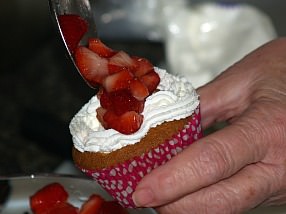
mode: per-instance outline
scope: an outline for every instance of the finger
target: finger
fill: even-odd
[[[198,89],[201,99],[201,104],[202,124],[204,128],[216,121],[224,121],[238,114],[248,107],[251,100],[251,95],[257,87],[256,83],[263,78],[267,78],[262,81],[268,81],[268,76],[270,79],[275,71],[280,72],[279,66],[283,67],[285,59],[286,38],[279,38],[264,45],[254,51],[246,56],[241,60],[223,72],[214,80],[208,84]],[[272,67],[274,69],[268,69]]]
[[[158,208],[158,212],[166,214],[176,213],[185,214],[219,214],[242,213],[255,207],[263,202],[266,198],[270,196],[279,188],[280,182],[279,170],[282,170],[275,166],[258,163],[246,167],[233,176],[220,182],[200,190],[184,197],[175,202],[162,207]]]
[[[251,79],[249,73],[247,79],[245,76],[245,72],[240,72],[238,66],[240,65],[234,65],[224,72],[218,77],[213,81],[197,90],[200,97],[200,103],[202,119],[202,124],[203,128],[207,128],[215,122],[225,121],[240,114],[249,106],[250,102],[250,96]]]
[[[262,148],[258,150],[253,142],[259,142],[263,140],[262,134],[257,133],[257,128],[243,127],[249,131],[250,136],[246,136],[242,128],[238,125],[233,124],[202,139],[193,144],[179,155],[175,157],[164,165],[154,170],[148,175],[144,177],[137,187],[133,197],[135,203],[139,206],[155,206],[162,205],[195,191],[201,188],[217,182],[220,180],[230,176],[246,165],[257,162],[262,159],[265,155],[266,150]]]
[[[255,85],[260,78],[268,75],[273,76],[273,69],[269,69],[269,60],[275,60],[275,63],[270,61],[272,65],[279,65],[284,62],[283,57],[285,54],[286,38],[281,38],[266,44],[257,49],[229,68],[212,81],[204,86],[201,87],[197,90],[201,98],[201,105],[202,123],[203,127],[207,127],[216,121],[225,121],[237,115],[249,106],[251,99],[251,95],[255,89]],[[274,53],[276,57],[272,57]],[[275,69],[279,71],[281,69]]]

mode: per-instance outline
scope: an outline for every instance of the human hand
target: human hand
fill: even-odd
[[[241,213],[262,204],[267,205],[277,205],[286,202],[286,60],[286,38],[282,38],[273,41],[261,47],[228,69],[213,81],[205,86],[198,89],[201,99],[202,128],[207,128],[216,122],[227,121],[229,125],[199,140],[170,161],[164,165],[152,171],[149,175],[145,176],[139,184],[133,196],[135,203],[139,206],[156,207],[159,213],[170,214],[168,213],[185,214],[197,213],[202,214],[216,214]]]

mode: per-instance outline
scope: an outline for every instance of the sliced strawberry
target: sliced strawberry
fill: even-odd
[[[109,124],[110,128],[114,129],[123,134],[131,134],[139,130],[143,121],[143,115],[141,115],[135,112],[136,111],[131,111],[127,112],[120,116],[118,116],[112,111],[107,111],[104,116],[103,119],[104,117],[105,122]]]
[[[104,121],[104,118],[103,120],[105,113],[108,111],[104,108],[100,107],[96,109],[97,114],[97,118],[98,120],[105,129],[109,129],[109,128],[108,124]]]
[[[121,115],[129,111],[134,111],[138,113],[142,113],[144,108],[144,101],[137,100],[130,92],[129,90],[122,90],[110,94],[110,96],[112,100],[113,110],[117,115]]]
[[[108,63],[109,73],[112,74],[121,71],[125,69],[131,70],[129,69],[134,69],[135,67],[134,61],[132,59],[128,54],[123,51],[119,51],[113,56],[109,59],[109,65]]]
[[[104,200],[101,196],[94,194],[89,197],[89,198],[82,206],[80,210],[79,214],[99,214],[100,212],[100,210],[104,201]]]
[[[91,86],[96,87],[97,85],[102,83],[103,79],[108,75],[108,69],[107,65],[108,63],[107,59],[103,58],[102,58],[97,54],[85,47],[81,46],[76,49],[75,54],[75,60],[78,67],[81,73],[86,80]]]
[[[117,73],[123,71],[131,71],[133,74],[132,68],[126,67],[124,67],[108,63],[108,70],[110,75],[111,75],[115,73]]]
[[[67,193],[62,185],[58,183],[52,183],[50,184],[45,186],[39,190],[33,195],[30,198],[30,206],[32,210],[35,214],[40,214],[50,209],[57,204],[60,203],[66,202],[68,197],[68,193]]]
[[[143,121],[143,115],[139,114],[143,112],[145,100],[148,96],[156,90],[160,80],[159,75],[155,72],[152,64],[146,59],[138,57],[131,57],[123,51],[115,51],[107,46],[97,38],[89,38],[88,48],[80,46],[75,51],[74,57],[77,65],[82,75],[91,86],[94,87],[100,86],[99,92],[97,95],[101,105],[97,110],[97,118],[105,129],[112,128],[124,134],[130,134],[136,132],[140,127]]]
[[[100,39],[96,38],[90,38],[88,44],[88,48],[99,55],[100,56],[106,58],[110,58],[117,52],[108,47],[103,43],[102,43]]]
[[[128,213],[127,209],[123,208],[120,204],[114,201],[105,201],[102,206],[100,214],[128,214]]]
[[[88,24],[86,20],[77,15],[69,14],[71,15],[62,15],[58,16],[59,25],[60,25],[62,33],[64,37],[67,44],[68,48],[72,54],[73,54],[81,39],[87,31],[88,29]]]
[[[100,99],[101,95],[106,91],[101,87],[100,87],[96,95],[97,95],[97,98]]]
[[[107,76],[104,80],[102,84],[104,88],[107,92],[111,92],[127,88],[129,87],[130,82],[133,78],[133,74],[127,70],[123,70],[123,71]]]
[[[138,57],[132,57],[133,60],[136,65],[136,68],[134,74],[136,77],[140,77],[144,75],[153,70],[153,66],[147,59]]]
[[[105,103],[106,108],[113,111],[115,114],[119,116],[129,111],[134,111],[138,113],[140,113],[143,111],[144,107],[144,101],[140,101],[133,97],[129,90],[119,90],[121,91],[117,91],[109,93],[103,96],[107,96],[111,105],[107,106]]]
[[[138,100],[143,101],[149,94],[148,88],[139,80],[137,79],[133,79],[130,83],[130,90],[133,96]]]
[[[113,105],[112,98],[109,94],[109,93],[104,90],[103,91],[100,96],[100,99],[99,97],[101,107],[106,108],[104,109],[109,109],[113,108]]]
[[[120,51],[118,52],[112,57],[110,59],[109,63],[111,64],[120,66],[125,67],[130,67],[135,66],[133,61],[131,57],[125,52],[124,51]]]
[[[139,78],[142,83],[148,88],[150,94],[151,94],[156,90],[158,85],[159,85],[160,81],[160,78],[158,74],[157,74],[154,70],[150,72]]]
[[[79,214],[79,209],[76,207],[75,207],[69,203],[65,202],[64,202],[56,204],[52,207],[48,211],[43,213],[44,214]]]

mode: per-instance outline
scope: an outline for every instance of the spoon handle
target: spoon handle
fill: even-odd
[[[64,15],[71,14],[78,15],[88,22],[88,31],[82,39],[80,43],[80,44],[84,45],[87,43],[87,39],[90,38],[95,38],[97,37],[97,33],[94,16],[92,11],[94,11],[93,9],[93,5],[91,4],[89,0],[49,0],[49,3],[51,11],[52,12],[59,30],[61,31],[61,27],[59,23],[58,16],[60,15]],[[64,38],[63,39],[65,42]]]
[[[61,27],[60,17],[66,15],[75,15],[82,18],[82,19],[86,21],[88,27],[87,30],[81,38],[78,44],[84,46],[88,44],[88,39],[91,38],[97,38],[97,33],[94,16],[93,13],[93,7],[89,0],[49,0],[50,10],[52,16],[55,24],[56,25],[66,49],[68,56],[71,60],[75,67],[78,72],[80,73],[75,62],[73,55],[73,50],[70,49],[67,40],[67,38],[65,38],[62,26]],[[89,85],[89,86],[93,88],[93,87]]]

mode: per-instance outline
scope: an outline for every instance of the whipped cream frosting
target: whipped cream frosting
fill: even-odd
[[[168,73],[165,70],[155,67],[155,71],[159,74],[161,80],[158,86],[159,91],[152,94],[146,100],[143,113],[144,119],[140,129],[136,132],[130,135],[124,135],[113,129],[105,130],[97,119],[96,114],[96,109],[101,105],[96,95],[91,98],[72,119],[69,127],[72,135],[74,145],[76,149],[82,152],[86,151],[108,153],[116,150],[128,145],[132,145],[140,141],[147,133],[149,129],[165,122],[182,119],[192,115],[199,104],[199,97],[191,83],[187,81],[184,77],[175,76]]]

